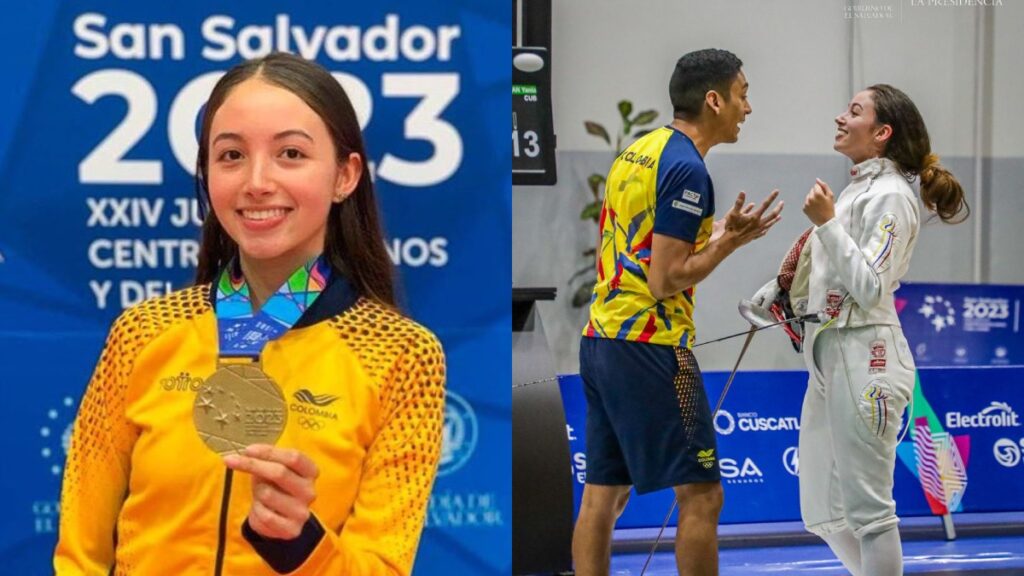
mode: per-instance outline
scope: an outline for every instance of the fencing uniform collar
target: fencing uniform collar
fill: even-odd
[[[897,164],[888,158],[882,158],[876,157],[864,161],[851,167],[850,173],[853,183],[865,179],[873,178],[884,173],[900,173]]]

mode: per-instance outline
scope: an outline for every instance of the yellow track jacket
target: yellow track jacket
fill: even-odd
[[[191,287],[129,309],[115,322],[77,415],[63,482],[59,536],[54,561],[56,576],[263,575],[408,575],[411,571],[439,458],[443,417],[445,366],[441,347],[432,333],[392,310],[356,294],[338,273],[290,332],[267,344],[261,356],[263,369],[280,385],[288,404],[287,425],[277,446],[297,448],[313,459],[320,469],[311,516],[299,538],[290,541],[262,539],[245,523],[252,501],[250,475],[242,473],[229,474],[220,457],[205,446],[193,426],[192,410],[195,393],[217,367],[218,335],[209,286]]]

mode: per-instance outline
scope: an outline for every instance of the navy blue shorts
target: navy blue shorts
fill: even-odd
[[[587,401],[586,446],[586,483],[601,485],[634,485],[638,494],[690,483],[720,481],[716,439],[709,405],[699,368],[691,350],[686,348],[603,338],[582,337],[580,349],[580,369]]]

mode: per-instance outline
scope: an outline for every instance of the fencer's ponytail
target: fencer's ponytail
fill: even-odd
[[[916,106],[905,93],[887,84],[877,84],[869,87],[875,107],[877,123],[891,126],[893,133],[886,145],[884,156],[896,162],[908,180],[920,175],[920,191],[922,200],[926,208],[937,215],[944,222],[954,224],[962,222],[971,214],[961,184],[951,172],[939,162],[939,157],[931,152],[929,136],[922,117]]]
[[[928,154],[923,163],[923,167],[920,173],[920,181],[921,197],[924,204],[929,210],[937,214],[942,221],[948,223],[960,223],[968,217],[970,211],[964,198],[964,193],[960,184],[953,174],[939,162],[938,156],[934,154]]]

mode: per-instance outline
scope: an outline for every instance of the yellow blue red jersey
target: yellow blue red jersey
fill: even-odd
[[[659,300],[652,296],[647,283],[654,234],[662,234],[693,244],[695,252],[704,248],[711,235],[715,207],[713,185],[703,160],[693,143],[684,133],[666,125],[637,140],[618,156],[611,166],[606,183],[605,197],[599,220],[600,240],[596,281],[589,311],[589,320],[582,334],[588,336],[687,347],[692,345],[694,337],[693,313],[694,291],[693,287]]]

